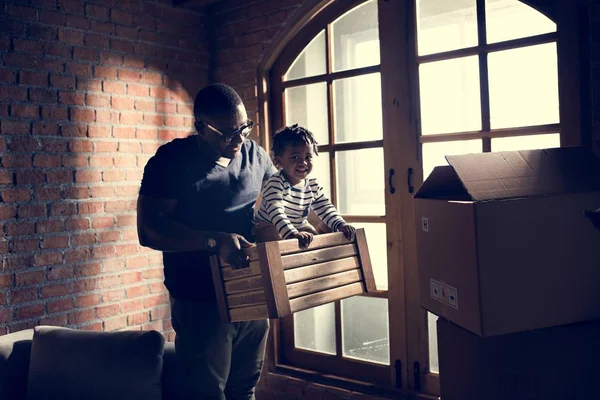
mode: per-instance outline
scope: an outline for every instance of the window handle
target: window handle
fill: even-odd
[[[414,186],[412,186],[412,176],[414,171],[412,167],[411,167],[409,168],[408,169],[407,178],[408,192],[412,194],[414,191]]]
[[[394,186],[393,185],[393,177],[395,174],[395,170],[392,168],[390,168],[388,176],[389,189],[391,194],[394,194],[396,190]]]

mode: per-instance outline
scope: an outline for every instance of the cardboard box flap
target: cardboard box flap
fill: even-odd
[[[472,200],[479,201],[538,196],[595,191],[600,191],[600,158],[596,157],[588,147],[568,147],[552,149],[475,154],[455,156],[445,156],[448,162],[454,170]]]
[[[436,166],[414,196],[414,198],[449,199],[447,200],[462,200],[467,201],[472,199],[467,192],[456,172],[451,166]]]

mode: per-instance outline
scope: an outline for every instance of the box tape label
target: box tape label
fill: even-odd
[[[458,296],[457,289],[445,283],[432,279],[430,279],[430,288],[431,296],[433,299],[445,304],[458,310]]]

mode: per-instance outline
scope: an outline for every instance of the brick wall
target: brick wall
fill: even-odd
[[[133,329],[156,329],[172,335],[164,286],[160,253],[139,247],[136,230],[136,199],[144,164],[162,142],[189,133],[192,125],[190,97],[208,80],[208,58],[203,15],[188,10],[174,9],[168,0],[97,0],[14,0],[0,4],[0,161],[0,335],[40,324],[49,324],[96,330]]]

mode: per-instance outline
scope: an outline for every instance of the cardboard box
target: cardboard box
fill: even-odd
[[[600,160],[586,147],[574,147],[533,151],[490,153],[447,157],[450,166],[436,167],[415,196],[420,298],[422,307],[481,336],[491,336],[572,323],[600,318],[600,233],[585,214],[585,210],[596,210],[600,204]]]
[[[234,269],[217,256],[211,256],[211,265],[221,318],[222,322],[230,322],[283,317],[299,311],[364,293],[374,292],[376,288],[364,229],[357,229],[354,242],[347,240],[343,233],[330,233],[315,236],[310,246],[306,248],[300,248],[296,239],[260,243],[255,247],[245,250],[250,259],[250,267],[242,269]]]
[[[600,375],[600,363],[597,358],[600,353],[600,322],[591,322],[486,338],[482,338],[440,318],[437,324],[440,371],[441,400],[588,400],[600,398],[599,390],[597,382]]]

